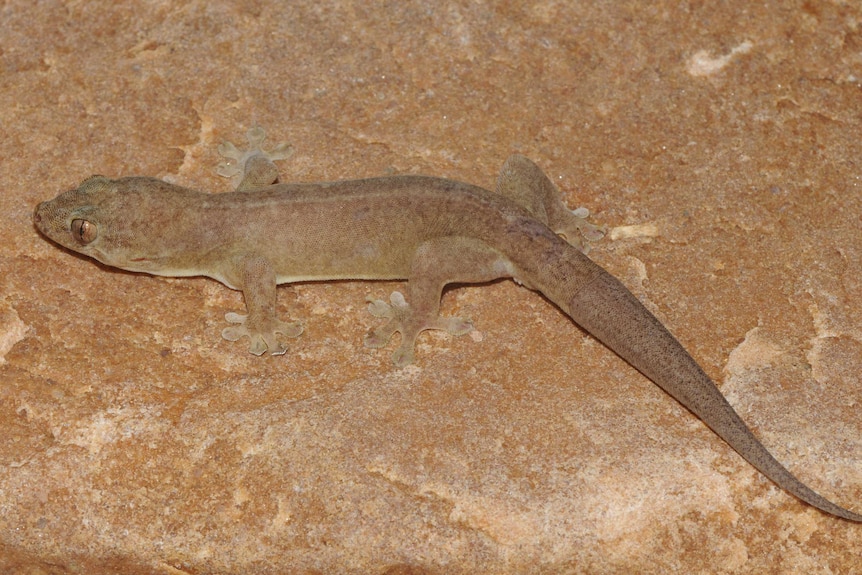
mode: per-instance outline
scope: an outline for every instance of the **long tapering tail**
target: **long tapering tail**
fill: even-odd
[[[827,500],[804,484],[774,458],[754,435],[710,379],[669,331],[616,278],[605,272],[598,275],[569,301],[567,311],[574,320],[690,410],[751,464],[779,486],[804,501],[828,513],[853,521],[862,522],[862,515],[850,511]]]

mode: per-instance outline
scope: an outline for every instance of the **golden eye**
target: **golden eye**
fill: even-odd
[[[75,240],[82,245],[90,244],[97,236],[97,230],[96,226],[87,220],[80,219],[76,219],[71,222],[71,233]]]

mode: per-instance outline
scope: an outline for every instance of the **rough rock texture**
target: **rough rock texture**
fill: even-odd
[[[33,206],[95,173],[152,175],[216,192],[229,187],[214,171],[221,140],[239,141],[255,122],[297,148],[283,172],[301,181],[423,172],[490,186],[507,154],[518,151],[534,159],[552,176],[572,206],[587,205],[612,232],[591,254],[633,289],[681,339],[777,457],[823,494],[859,512],[862,506],[862,5],[853,1],[683,3],[672,1],[407,2],[305,1],[74,2],[9,0],[0,5],[0,444],[0,572],[29,574],[540,573],[848,573],[860,571],[862,527],[826,516],[779,491],[671,399],[574,325],[542,298],[508,282],[448,291],[443,309],[473,317],[481,331],[472,337],[422,336],[416,365],[400,371],[390,366],[389,351],[366,350],[360,337],[375,321],[365,312],[365,296],[385,297],[398,283],[305,284],[280,290],[282,313],[306,321],[306,332],[283,358],[258,358],[219,337],[225,312],[240,308],[241,296],[210,280],[156,278],[112,271],[61,250],[39,236],[30,222]]]

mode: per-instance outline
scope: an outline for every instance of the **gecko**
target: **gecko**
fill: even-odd
[[[300,336],[302,324],[282,321],[276,315],[276,285],[304,281],[353,280],[406,280],[406,296],[396,291],[388,300],[370,300],[369,311],[384,321],[364,337],[366,346],[385,347],[396,332],[402,337],[392,357],[397,367],[413,363],[415,339],[423,330],[442,330],[458,336],[474,328],[471,319],[440,316],[440,299],[445,285],[480,283],[506,277],[545,296],[574,321],[687,408],[754,467],[784,490],[823,512],[859,523],[862,515],[835,504],[809,488],[771,455],[679,341],[621,282],[586,256],[581,240],[598,240],[604,231],[586,220],[586,210],[568,210],[555,186],[536,164],[522,155],[509,156],[500,171],[494,191],[450,179],[416,175],[402,175],[318,183],[281,183],[274,161],[287,158],[291,150],[285,143],[267,152],[263,147],[265,133],[257,126],[247,132],[247,150],[226,142],[218,149],[227,160],[218,171],[238,183],[234,191],[214,194],[197,191],[150,177],[90,177],[74,188],[36,206],[32,221],[39,232],[60,246],[123,270],[173,277],[206,276],[242,293],[247,313],[227,313],[223,338],[232,342],[248,337],[251,354],[285,354],[282,338]]]

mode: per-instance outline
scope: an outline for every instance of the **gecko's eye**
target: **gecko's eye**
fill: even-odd
[[[82,245],[90,244],[97,236],[97,230],[96,226],[87,220],[80,219],[76,219],[71,222],[71,233],[75,240]]]

